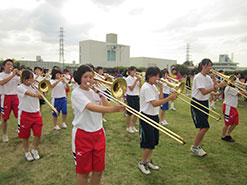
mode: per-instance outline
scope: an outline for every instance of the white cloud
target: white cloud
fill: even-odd
[[[234,53],[234,59],[242,66],[246,66],[247,52],[247,13],[246,15],[247,3],[245,0],[217,0],[213,1],[207,0],[202,1],[194,0],[189,0],[185,1],[177,0],[170,1],[166,0],[157,0],[153,1],[147,0],[67,0],[10,0],[6,1],[0,0],[1,4],[0,11],[0,22],[1,26],[0,35],[0,42],[1,58],[13,56],[14,58],[21,57],[34,59],[36,55],[42,55],[43,58],[49,60],[58,60],[59,27],[64,27],[65,60],[69,62],[73,60],[78,61],[79,56],[78,51],[78,45],[79,41],[89,39],[105,41],[105,33],[118,33],[118,43],[130,45],[131,52],[131,56],[140,56],[175,59],[180,63],[184,62],[185,58],[185,50],[187,42],[191,42],[191,58],[197,62],[206,57],[210,58],[214,61],[218,60],[219,54],[229,54]]]

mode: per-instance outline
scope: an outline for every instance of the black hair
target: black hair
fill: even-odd
[[[69,72],[69,70],[68,69],[64,69],[64,73]]]
[[[164,68],[161,72],[162,77],[165,73],[169,74],[168,69],[166,68]]]
[[[75,82],[77,82],[80,86],[81,82],[81,78],[84,73],[88,72],[92,72],[94,75],[94,72],[90,66],[88,65],[81,65],[77,70],[74,77]]]
[[[218,72],[223,73],[224,71],[223,70],[219,70]]]
[[[103,70],[103,67],[99,66],[97,67],[96,68],[97,73],[99,70]]]
[[[2,66],[5,66],[7,62],[12,62],[13,65],[14,63],[15,62],[11,59],[5,59],[7,60],[3,61]]]
[[[37,68],[38,69],[42,71],[42,68],[38,66],[37,66],[35,67],[34,68],[34,72]]]
[[[157,67],[149,67],[146,72],[145,77],[145,81],[148,82],[150,77],[157,76],[159,74],[160,76],[161,73],[159,68]]]
[[[25,65],[21,65],[20,67],[21,71],[22,69],[26,69],[26,66]]]
[[[20,78],[21,83],[23,83],[23,81],[30,78],[31,77],[33,77],[33,75],[32,71],[26,69],[22,72],[21,76],[21,80]]]
[[[128,69],[128,73],[130,73],[132,71],[136,70],[136,67],[134,66],[130,66]]]
[[[84,64],[90,67],[92,71],[95,71],[95,66],[94,68],[93,64]]]
[[[55,80],[56,78],[56,74],[58,73],[62,74],[60,73],[62,72],[56,69],[52,69],[52,75],[51,79]]]
[[[198,68],[199,72],[201,72],[202,68],[202,66],[208,66],[210,62],[212,66],[213,65],[212,61],[210,59],[206,58],[204,59],[199,63]]]

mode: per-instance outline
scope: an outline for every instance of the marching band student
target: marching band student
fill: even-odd
[[[67,128],[67,126],[65,123],[65,122],[67,115],[67,100],[66,96],[65,89],[69,87],[64,77],[61,77],[61,73],[59,70],[53,69],[52,72],[51,89],[52,87],[51,95],[53,107],[54,106],[57,110],[59,114],[61,109],[62,113],[62,122],[61,127],[63,128]],[[53,111],[52,115],[53,115],[54,130],[60,130],[60,128],[57,124],[57,117],[58,115]]]
[[[39,94],[37,92],[32,86],[33,86],[33,80],[34,80],[32,72],[28,70],[24,70],[22,73],[21,78],[21,83],[17,88],[17,90],[20,102],[19,104],[18,121],[18,137],[23,139],[22,140],[23,145],[25,152],[25,157],[27,161],[38,160],[40,157],[37,150],[40,143],[40,139],[42,130],[43,123],[42,122],[42,117],[40,113],[39,99],[43,97]],[[30,153],[29,139],[31,130],[32,128],[34,137],[33,141],[33,148]]]
[[[42,72],[42,68],[37,66],[35,67],[34,68],[34,77],[35,81],[33,82],[36,87],[38,87],[39,83],[40,82],[45,79],[41,76]],[[44,99],[39,99],[40,105],[40,113],[42,109],[42,105],[44,105],[46,103]]]
[[[239,123],[239,115],[237,110],[238,100],[239,92],[238,94],[238,89],[233,86],[234,85],[229,85],[231,86],[227,86],[224,91],[224,100],[222,108],[224,117],[224,121],[225,123],[222,129],[222,135],[221,139],[228,142],[232,142],[236,141],[230,136],[231,133]],[[235,88],[235,90],[233,89]]]
[[[156,122],[159,123],[159,106],[171,100],[175,100],[177,97],[177,93],[175,92],[170,95],[166,98],[163,98],[162,84],[160,83],[159,85],[160,89],[160,93],[158,93],[158,91],[155,85],[157,81],[160,77],[160,69],[156,67],[149,67],[146,72],[145,77],[145,82],[141,88],[141,93],[140,100],[141,98],[140,107],[140,112]],[[151,159],[153,150],[158,143],[159,141],[159,131],[155,128],[141,119],[139,119],[140,123],[140,147],[143,149],[142,154],[142,160],[138,163],[138,167],[142,173],[147,174],[151,174],[150,170],[148,169],[150,168],[154,170],[159,170],[159,167],[155,165],[154,164]]]
[[[176,68],[172,68],[170,76],[171,77],[175,79],[177,79],[177,77],[176,73],[176,71],[177,73]],[[175,105],[173,99],[171,102],[171,110],[175,111],[176,110]],[[171,82],[176,84],[176,82],[172,80],[170,80]]]
[[[222,87],[226,85],[226,82],[217,83],[216,80],[212,80],[209,75],[207,75],[212,67],[212,61],[209,59],[203,59],[199,64],[198,69],[200,72],[196,75],[195,75],[193,84],[192,89],[192,99],[197,102],[207,107],[208,107],[208,100],[212,91],[216,91],[219,87]],[[192,153],[193,153],[198,156],[202,157],[208,154],[200,147],[200,146],[205,135],[209,128],[208,115],[197,109],[191,106],[191,112],[192,118],[196,128],[198,128],[198,131],[193,144],[190,149]],[[208,113],[209,111],[210,110],[206,109],[192,101],[190,103]]]
[[[69,83],[70,79],[71,81],[71,76],[69,70],[68,69],[64,69],[64,77],[67,83]],[[68,95],[70,91],[70,88],[66,88],[65,91],[66,89],[66,98],[68,98]]]
[[[102,94],[98,94],[90,88],[94,82],[94,73],[91,68],[87,65],[81,65],[78,69],[74,78],[79,85],[80,86],[72,91],[71,100],[74,116],[72,134],[72,150],[74,155],[75,163],[76,167],[77,179],[78,184],[83,185],[87,185],[89,173],[92,172],[91,179],[91,184],[95,185],[99,184],[101,179],[102,173],[105,168],[105,134],[102,123],[102,113],[117,112],[124,110],[124,106],[116,104],[115,106],[111,106],[107,100]]]
[[[169,104],[167,101],[165,104],[161,105],[161,109],[160,124],[165,125],[163,126],[168,125],[168,123],[165,119],[165,111],[169,110]],[[162,82],[161,81],[163,88],[162,86],[163,92],[162,91],[163,95],[163,98],[167,98],[169,96],[170,92],[170,88],[166,83]],[[167,76],[168,74],[168,70],[166,69],[165,68],[162,72],[162,76],[163,80],[168,81]]]
[[[136,72],[136,67],[132,66],[128,68],[128,77],[125,79],[127,83],[127,92],[126,90],[127,95],[126,99],[127,101],[127,105],[131,107],[139,112],[140,107],[139,98],[139,89],[142,86],[141,79],[139,76],[135,76]],[[137,117],[133,115],[132,122],[131,124],[131,118],[132,114],[131,113],[127,111],[127,115],[126,119],[127,125],[127,129],[126,127],[127,132],[132,133],[138,132],[139,131],[135,128],[136,120],[137,122]]]
[[[4,71],[0,73],[0,84],[2,87],[1,105],[2,117],[3,118],[2,122],[3,134],[2,138],[3,142],[8,142],[7,127],[7,122],[9,118],[11,111],[12,109],[14,114],[14,115],[17,119],[18,115],[18,110],[19,100],[17,94],[17,86],[20,82],[20,78],[15,75],[18,73],[18,69],[14,69],[12,73],[11,71],[13,68],[13,60],[9,59],[6,59],[2,64],[3,70]]]

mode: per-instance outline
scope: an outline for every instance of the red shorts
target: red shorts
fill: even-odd
[[[83,174],[87,174],[91,172],[91,171],[100,172],[104,170],[105,168],[105,134],[103,128],[98,131],[94,132],[87,132],[83,130],[79,129],[77,129],[75,137],[75,151],[76,169],[76,173]]]
[[[231,125],[235,124],[238,125],[239,123],[239,114],[236,108],[229,106],[229,108],[227,108],[226,104],[223,104],[223,108],[222,106],[223,112],[225,125]]]
[[[2,113],[2,117],[3,119],[8,120],[10,116],[11,110],[13,110],[14,114],[14,115],[17,119],[18,115],[18,110],[19,100],[17,95],[2,95],[1,103],[2,111],[1,109]]]
[[[66,88],[65,90],[66,92],[70,92],[70,88]]]
[[[40,112],[32,113],[27,112],[23,111],[19,111],[18,122],[18,137],[21,138],[28,138],[30,137],[31,129],[33,130],[33,135],[36,136],[41,136],[42,128],[43,124],[42,121],[42,117],[40,114]]]

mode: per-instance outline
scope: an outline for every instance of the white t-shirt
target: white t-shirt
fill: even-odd
[[[235,90],[233,89],[229,86],[227,86],[224,91],[224,101],[223,103],[227,105],[231,106],[235,108],[237,108],[238,102],[238,91],[236,87]]]
[[[38,88],[39,81],[40,82],[45,79],[43,77],[39,75],[38,78],[36,74],[34,74],[34,79],[36,79],[34,83]]]
[[[170,88],[166,83],[161,81],[162,84],[163,94],[170,94]],[[166,79],[162,78],[162,80],[169,82],[168,79]]]
[[[72,77],[71,81],[72,85],[72,90],[73,90],[78,87],[79,87],[78,83],[76,82],[75,81],[73,77]]]
[[[91,103],[96,104],[101,106],[102,102],[98,94],[97,94],[92,90],[86,91],[78,87],[72,91],[71,100],[73,110],[74,114],[74,119],[72,123],[74,127],[81,129],[88,132],[94,132],[99,130],[103,128],[102,121],[102,113],[93,112],[85,108],[88,103]]]
[[[145,82],[142,87],[141,89],[140,104],[140,111],[146,114],[154,116],[159,114],[159,106],[155,107],[153,107],[153,106],[150,102],[154,100],[159,100],[159,94],[157,89],[155,85],[152,85],[146,82]]]
[[[66,84],[61,81],[56,85],[56,86],[52,88],[51,95],[52,98],[61,98],[66,96],[65,87],[66,89]],[[51,85],[55,83],[57,80],[51,80],[50,83],[51,81]]]
[[[213,88],[214,84],[212,80],[209,75],[207,75],[205,76],[200,73],[199,73],[195,75],[193,83],[192,92],[192,97],[197,99],[198,100],[205,101],[203,100],[208,100],[210,96],[210,93],[209,93],[205,95],[203,95],[199,89],[204,88],[206,89]]]
[[[64,74],[65,79],[67,83],[71,80],[71,76],[68,74]]]
[[[17,94],[17,86],[20,82],[20,77],[15,76],[5,84],[1,86],[2,88],[1,90],[3,91],[0,93],[7,95],[13,95]],[[6,79],[8,77],[12,75],[12,72],[8,74],[4,72],[1,72],[0,75],[0,80]]]
[[[133,77],[129,75],[125,80],[126,80],[127,84],[127,95],[135,96],[139,96],[139,88],[140,82],[138,81],[135,86],[133,90],[131,91],[129,87],[133,85],[137,78],[135,76]]]
[[[36,90],[31,87],[32,86],[27,86],[23,84],[21,84],[17,87],[17,91],[19,100],[19,104],[18,108],[23,111],[32,113],[37,112],[41,109],[40,108],[39,99],[37,98],[26,95],[25,94],[26,91],[30,91],[31,92],[36,93]]]
[[[103,84],[101,83],[98,84],[102,84],[101,85],[97,85],[97,89],[98,88],[103,91],[105,91],[107,86],[102,85]],[[97,75],[93,78],[100,80],[102,80],[105,81]],[[102,76],[103,78],[105,77],[103,76]]]

